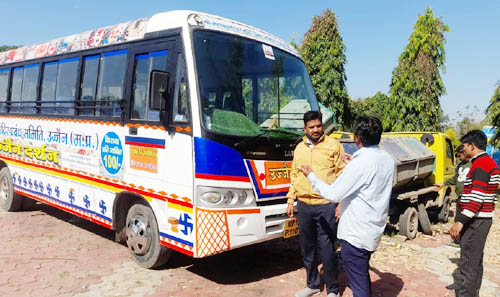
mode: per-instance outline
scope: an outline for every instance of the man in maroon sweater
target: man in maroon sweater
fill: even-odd
[[[467,157],[471,158],[472,165],[464,183],[464,188],[460,204],[460,212],[456,217],[456,222],[452,227],[450,231],[451,236],[454,240],[460,238],[461,251],[460,256],[459,268],[462,279],[457,281],[454,288],[458,297],[478,297],[482,279],[483,269],[483,253],[486,239],[490,229],[495,208],[497,188],[500,182],[500,170],[494,160],[486,154],[485,150],[487,142],[487,138],[483,132],[479,130],[474,130],[469,132],[460,139],[464,146],[464,150]]]

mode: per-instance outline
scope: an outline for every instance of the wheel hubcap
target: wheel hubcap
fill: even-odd
[[[415,214],[413,214],[410,219],[410,223],[409,230],[410,228],[410,233],[413,233],[416,229],[417,227],[418,229],[418,216]]]
[[[147,221],[143,216],[136,215],[130,219],[127,223],[126,236],[126,242],[128,247],[134,254],[139,255],[144,255],[148,250],[150,246],[151,242],[151,234],[149,226],[147,225]]]
[[[0,181],[0,198],[5,201],[7,201],[8,197],[8,189],[9,191],[7,180],[5,177],[2,177]]]

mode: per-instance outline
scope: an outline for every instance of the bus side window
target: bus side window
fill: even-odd
[[[59,67],[57,76],[56,91],[55,99],[56,103],[56,107],[55,114],[74,115],[74,102],[76,98],[76,87],[78,70],[79,58],[68,58],[70,59],[59,60]]]
[[[7,112],[7,101],[8,89],[9,77],[10,69],[8,68],[6,69],[0,69],[0,112],[5,113]]]
[[[16,113],[20,112],[20,104],[22,96],[22,84],[24,73],[24,67],[15,67],[17,68],[13,68],[13,72],[11,86],[11,105],[10,112],[12,112]]]
[[[22,94],[21,113],[30,114],[35,114],[36,110],[35,106],[36,106],[37,92],[39,69],[39,64],[34,64],[32,65],[28,65],[24,67],[24,74],[23,81]]]
[[[79,62],[79,58],[69,58],[63,60],[45,63],[43,65],[42,76],[40,112],[42,114],[51,114],[74,115],[74,102],[76,98],[76,87]]]
[[[149,104],[149,90],[151,74],[152,70],[167,71],[167,66],[168,50],[160,51],[136,55],[135,59],[134,74],[133,102],[132,119],[136,119],[154,121],[159,121],[159,111],[152,110]]]
[[[41,105],[40,114],[55,114],[55,99],[57,76],[59,62],[49,62],[43,64],[43,71],[41,91]]]
[[[96,103],[96,96],[98,73],[99,69],[100,55],[95,55],[93,56],[88,56],[84,58],[80,97],[80,105],[79,109],[78,114],[82,116],[91,116],[95,115]]]
[[[187,123],[189,120],[189,93],[187,80],[185,68],[185,63],[182,54],[179,54],[177,61],[177,69],[173,102],[173,109],[172,120],[175,122]]]
[[[126,70],[128,50],[125,49],[111,52],[107,52],[102,55],[102,57],[99,74],[97,94],[97,101],[102,101],[99,106],[99,116],[104,116],[119,117],[121,113],[121,102],[123,99],[125,75]]]

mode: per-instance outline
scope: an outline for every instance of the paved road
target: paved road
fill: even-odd
[[[304,276],[297,239],[277,240],[202,259],[194,259],[174,252],[168,265],[158,270],[148,270],[138,267],[131,259],[125,246],[113,242],[113,233],[106,229],[44,205],[36,204],[26,211],[13,213],[0,212],[0,233],[2,245],[0,251],[0,296],[34,296],[38,297],[75,296],[81,297],[100,296],[154,297],[178,296],[291,296],[305,284]],[[455,296],[444,288],[456,266],[451,262],[457,253],[446,249],[440,250],[441,243],[433,239],[428,241],[435,250],[435,257],[442,257],[447,265],[441,265],[437,268],[430,265],[421,265],[417,267],[402,265],[393,254],[399,251],[404,254],[402,248],[413,249],[424,258],[425,240],[419,245],[404,243],[400,244],[387,237],[372,261],[372,276],[374,296],[392,297],[399,296]],[[493,292],[498,289],[499,273],[488,271],[487,290],[484,296],[496,297]],[[344,277],[341,273],[342,296],[352,296]]]

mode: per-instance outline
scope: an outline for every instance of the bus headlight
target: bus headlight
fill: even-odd
[[[255,198],[252,189],[232,189],[201,186],[197,186],[197,196],[199,204],[211,207],[232,208],[253,206],[254,208],[256,205]]]

